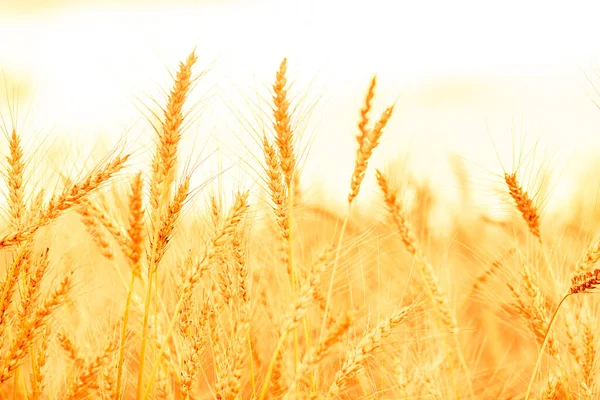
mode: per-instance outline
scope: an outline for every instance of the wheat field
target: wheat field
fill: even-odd
[[[383,107],[376,106],[381,83],[377,76],[364,83],[365,95],[353,118],[355,142],[354,168],[344,172],[347,190],[341,194],[343,207],[334,207],[314,193],[301,168],[306,154],[298,96],[291,95],[287,59],[274,66],[261,124],[246,137],[257,146],[234,189],[209,190],[193,178],[204,165],[182,157],[182,145],[197,106],[188,100],[203,76],[195,50],[180,62],[169,88],[151,113],[150,147],[116,144],[93,165],[72,170],[60,164],[60,155],[30,151],[14,118],[2,118],[6,152],[3,161],[5,197],[0,245],[0,391],[2,399],[590,399],[600,398],[596,372],[598,301],[594,288],[600,283],[596,166],[569,197],[568,208],[548,209],[554,176],[529,161],[537,149],[519,148],[511,166],[499,163],[486,181],[473,179],[460,156],[448,159],[459,202],[450,208],[433,185],[409,175],[407,165],[389,160],[382,169],[369,164],[380,155],[380,145],[399,106],[392,101]],[[475,203],[475,191],[492,191],[508,212],[497,218]],[[211,178],[217,181],[229,173],[226,167]]]

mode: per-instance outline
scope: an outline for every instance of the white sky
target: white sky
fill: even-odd
[[[214,65],[203,87],[212,87],[226,99],[237,103],[240,93],[250,97],[254,87],[270,83],[282,56],[288,56],[292,75],[301,89],[314,80],[311,96],[324,98],[311,123],[317,133],[305,173],[318,175],[326,159],[340,168],[339,177],[330,188],[345,192],[354,154],[354,128],[365,88],[373,72],[380,76],[379,107],[398,99],[398,108],[384,146],[376,158],[390,158],[409,149],[422,152],[416,162],[427,166],[449,149],[456,149],[482,167],[499,169],[486,130],[486,121],[502,153],[510,147],[510,123],[523,115],[524,129],[549,141],[560,159],[599,142],[595,138],[600,127],[600,115],[586,95],[592,88],[583,75],[600,54],[596,31],[599,7],[593,2],[565,2],[519,1],[488,2],[474,1],[336,1],[328,0],[200,1],[152,1],[151,7],[141,1],[113,2],[109,5],[55,0],[44,7],[41,0],[29,0],[27,9],[10,0],[0,0],[0,68],[10,89],[25,83],[18,99],[34,105],[34,119],[40,126],[53,128],[53,134],[113,132],[121,135],[140,114],[134,107],[136,94],[155,94],[157,88],[169,85],[168,72],[196,46],[203,66]],[[214,114],[200,120],[206,133],[229,134],[219,123],[233,121],[222,101],[214,101],[208,106]],[[0,106],[5,111],[6,100],[2,95]],[[331,148],[340,152],[333,159]]]

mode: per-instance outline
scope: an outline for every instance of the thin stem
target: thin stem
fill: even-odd
[[[279,339],[269,365],[266,377],[262,387],[261,394],[259,400],[264,400],[266,395],[269,384],[270,379],[273,371],[276,360],[279,353],[284,342],[288,335],[287,331],[286,330],[282,336]]]
[[[336,272],[339,262],[342,244],[350,215],[351,211],[351,207],[352,203],[348,203],[348,210],[341,229],[340,235],[337,246],[333,265],[332,269],[332,273],[328,289],[325,307],[322,325],[320,335],[320,340],[322,339],[328,315],[329,307],[331,301],[331,297],[333,290],[333,286],[335,278]]]
[[[248,329],[247,334],[247,339],[249,351],[249,365],[251,377],[252,391],[252,397],[254,398],[256,394],[256,388],[255,375],[253,359],[253,352],[251,339],[250,335],[250,331]]]
[[[153,367],[151,373],[147,387],[144,393],[143,400],[147,399],[150,391],[164,352],[173,330],[180,310],[186,297],[182,293],[177,304],[170,322],[168,328],[165,338],[156,359]]]
[[[124,354],[127,328],[129,316],[129,312],[131,304],[132,295],[134,287],[135,279],[135,273],[132,273],[132,275],[128,290],[128,292],[123,320],[123,325],[120,342],[117,374],[116,391],[116,398],[118,399],[120,395],[121,389],[122,371],[123,373]]]
[[[349,202],[348,207],[347,214],[343,222],[341,230],[340,235],[336,249],[332,272],[328,289],[326,300],[324,313],[319,338],[319,342],[323,340],[323,335],[325,331],[331,298],[333,290],[333,286],[337,269],[339,262],[342,244],[350,215],[352,202]],[[318,370],[319,366],[317,364],[316,370],[313,376],[318,378]]]
[[[137,390],[136,399],[138,400],[141,398],[143,387],[143,374],[144,370],[145,354],[147,338],[147,328],[149,316],[150,303],[152,291],[153,279],[153,274],[150,270],[149,273],[148,286],[147,290],[144,308],[144,314],[142,330],[142,340],[141,345],[139,365]]]
[[[148,285],[145,302],[145,306],[142,331],[142,340],[140,354],[140,361],[138,377],[138,383],[136,399],[138,400],[141,398],[143,387],[143,377],[147,336],[148,321],[149,317],[152,294],[153,279],[154,273],[158,274],[158,269],[156,265],[156,258],[159,235],[161,216],[166,198],[164,194],[168,188],[166,178],[163,183],[164,188],[159,199],[158,205],[155,211],[154,224],[154,232],[151,251],[151,257],[148,268]]]

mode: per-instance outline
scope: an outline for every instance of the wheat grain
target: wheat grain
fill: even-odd
[[[86,362],[86,364],[73,382],[64,398],[66,400],[74,400],[88,397],[90,392],[92,391],[96,392],[100,387],[98,383],[99,373],[103,367],[107,365],[113,352],[118,348],[111,340],[109,342],[100,354],[93,359]]]
[[[24,180],[24,167],[23,152],[20,138],[15,129],[13,129],[9,141],[10,155],[7,159],[8,164],[7,179],[9,194],[8,204],[10,216],[10,226],[14,229],[18,229],[21,225],[25,216],[26,212]]]
[[[296,158],[294,152],[294,139],[291,125],[290,104],[288,99],[287,80],[287,59],[284,58],[280,64],[273,87],[273,102],[274,106],[273,113],[277,147],[279,151],[280,167],[283,174],[285,183],[289,194],[293,183],[295,179],[296,169]]]
[[[143,248],[144,211],[142,201],[142,194],[143,186],[142,173],[140,172],[135,177],[131,185],[131,193],[129,205],[129,226],[127,232],[128,236],[126,254],[132,267],[133,274],[141,278],[140,264]]]
[[[102,255],[107,259],[111,261],[115,259],[115,254],[104,232],[101,228],[96,219],[96,216],[92,213],[92,209],[84,205],[77,208],[77,212],[82,216],[82,221],[88,233],[96,244]]]
[[[377,146],[385,128],[393,112],[394,106],[389,107],[384,111],[372,130],[366,132],[366,126],[368,123],[368,113],[371,108],[371,102],[374,95],[375,82],[374,78],[367,94],[364,107],[361,111],[361,119],[359,123],[359,129],[360,133],[357,137],[358,146],[354,168],[351,180],[350,191],[348,198],[348,203],[351,204],[358,194],[367,169],[369,160],[374,150]]]
[[[335,321],[325,337],[318,345],[312,348],[304,355],[300,364],[297,368],[295,376],[283,398],[289,398],[300,384],[305,384],[311,369],[320,363],[329,353],[333,351],[334,346],[341,341],[346,333],[349,329],[352,323],[352,317],[350,313],[346,313],[337,321]]]
[[[68,273],[63,279],[58,287],[49,297],[29,318],[21,322],[19,329],[15,338],[12,342],[7,353],[3,355],[0,365],[0,383],[4,382],[9,379],[21,363],[28,353],[29,347],[39,338],[40,334],[46,327],[47,320],[58,307],[64,303],[67,293],[70,288],[72,277],[72,273]]]
[[[157,268],[166,251],[175,229],[176,224],[189,193],[190,179],[188,175],[178,187],[174,197],[168,206],[166,212],[160,222],[160,226],[158,230],[157,241],[156,245],[151,244],[154,249],[154,259],[149,260],[149,264],[156,268]]]
[[[162,212],[161,205],[169,195],[169,187],[174,178],[174,171],[177,158],[178,146],[181,139],[181,129],[184,119],[183,108],[188,97],[193,82],[192,75],[192,69],[197,60],[196,54],[192,51],[185,61],[181,62],[164,110],[164,118],[158,134],[158,145],[152,163],[152,177],[150,183],[150,194],[151,204],[155,214],[154,220],[158,220],[158,215]]]
[[[29,239],[39,229],[53,220],[59,217],[63,212],[80,203],[83,198],[88,195],[110,179],[124,167],[129,157],[127,155],[117,157],[98,170],[91,173],[83,180],[65,189],[60,195],[52,197],[47,205],[41,210],[36,219],[29,222],[13,232],[0,237],[0,249],[19,244]]]
[[[76,363],[81,361],[84,359],[81,355],[81,351],[75,343],[73,339],[62,332],[57,332],[57,338],[60,345],[67,355],[69,359]]]
[[[32,364],[32,372],[30,376],[31,392],[31,399],[36,400],[40,398],[40,395],[44,393],[45,384],[44,379],[45,375],[43,370],[46,365],[48,358],[48,348],[51,329],[47,326],[41,338],[39,347],[34,361]]]
[[[540,217],[538,209],[529,195],[528,192],[523,189],[518,182],[516,177],[516,173],[509,174],[505,173],[504,178],[509,190],[509,194],[514,201],[518,211],[519,211],[526,223],[532,235],[536,237],[541,242],[542,241],[540,231]]]
[[[412,311],[412,304],[398,310],[383,320],[376,326],[370,330],[363,336],[354,349],[349,352],[345,361],[336,374],[328,392],[328,396],[337,396],[345,388],[348,381],[351,378],[360,370],[364,367],[368,359],[380,346],[383,339],[390,335],[393,328],[406,320],[410,315]]]

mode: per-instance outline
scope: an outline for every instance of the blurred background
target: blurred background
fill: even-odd
[[[457,187],[447,155],[456,152],[469,170],[470,179],[485,197],[488,185],[498,181],[503,167],[508,171],[521,164],[525,183],[535,180],[544,165],[557,173],[551,189],[557,205],[598,153],[600,123],[599,96],[594,89],[600,85],[595,63],[600,53],[596,32],[598,11],[592,2],[569,3],[569,7],[540,1],[507,1],[495,3],[462,0],[450,2],[435,1],[223,0],[0,0],[0,108],[7,127],[12,117],[35,148],[41,135],[54,143],[69,143],[68,154],[91,152],[100,140],[108,146],[124,137],[130,142],[151,144],[152,135],[144,116],[161,105],[171,82],[170,75],[195,46],[200,59],[200,70],[207,70],[196,88],[194,122],[186,134],[193,145],[185,146],[186,157],[214,156],[199,170],[204,180],[220,168],[230,168],[231,185],[253,183],[243,176],[253,169],[247,165],[261,159],[255,140],[260,127],[260,110],[268,112],[268,90],[282,57],[288,57],[294,96],[299,103],[298,126],[305,152],[303,180],[333,203],[344,203],[355,152],[356,122],[371,75],[378,74],[376,113],[396,101],[395,113],[371,164],[377,167],[399,165],[408,156],[413,173],[430,178],[441,192]],[[519,163],[520,149],[525,156],[536,145],[537,155]],[[364,192],[375,186],[369,175]]]

